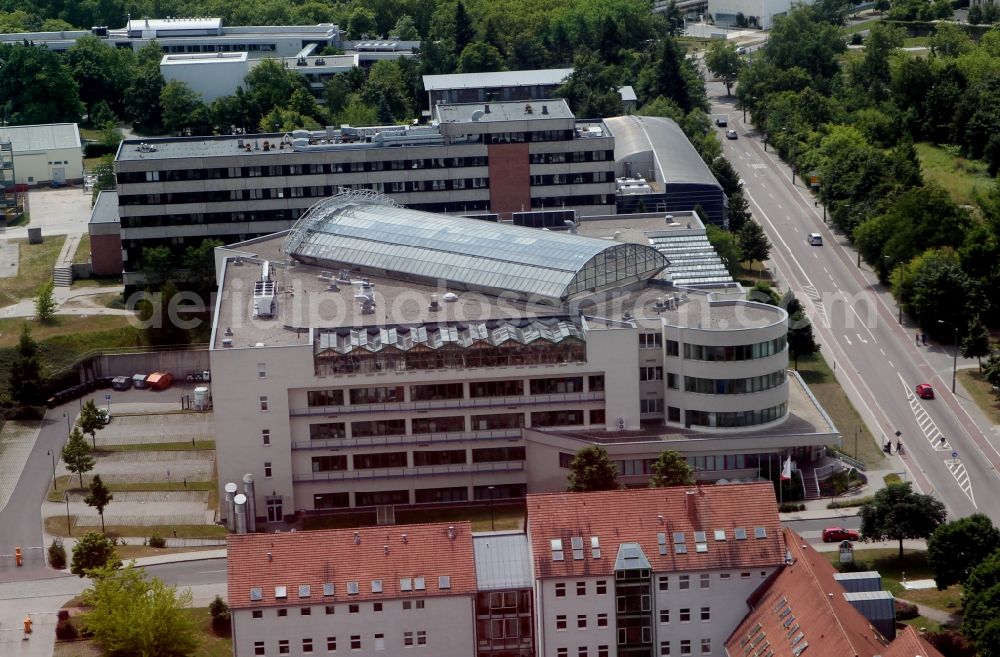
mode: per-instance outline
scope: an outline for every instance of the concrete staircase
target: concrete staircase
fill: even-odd
[[[70,287],[73,280],[72,266],[74,257],[82,236],[78,234],[76,235],[68,235],[64,243],[53,269],[53,277],[54,285],[58,287]]]
[[[807,470],[803,470],[802,475],[805,493],[805,500],[811,500],[820,499],[820,491],[816,480],[814,468]]]
[[[70,287],[73,281],[72,266],[55,266],[53,269],[53,277],[54,285],[60,287]]]

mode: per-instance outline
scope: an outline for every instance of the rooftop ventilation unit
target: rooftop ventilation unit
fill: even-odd
[[[452,303],[458,301],[458,295],[452,292],[448,292],[443,295],[442,299],[446,302]]]
[[[428,309],[433,312],[439,310],[439,303],[437,295],[431,295],[431,297]]]
[[[232,338],[225,338],[222,340],[222,344],[223,348],[230,348],[234,345],[233,344]]]

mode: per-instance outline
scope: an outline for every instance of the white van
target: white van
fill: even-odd
[[[808,236],[808,241],[810,245],[819,246],[823,245],[823,241],[822,236],[818,233],[810,233]]]

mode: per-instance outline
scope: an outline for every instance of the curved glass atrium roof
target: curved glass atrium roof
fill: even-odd
[[[491,294],[514,293],[519,296],[563,300],[575,294],[653,277],[667,265],[667,259],[650,246],[624,243],[563,233],[417,211],[401,207],[386,196],[366,191],[350,191],[322,200],[307,211],[294,225],[284,245],[285,254],[302,262],[330,268],[355,268],[391,276],[431,282],[445,280],[449,287],[484,291]]]

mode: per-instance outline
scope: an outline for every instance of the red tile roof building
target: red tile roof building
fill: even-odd
[[[471,530],[469,522],[271,534],[230,535],[228,545],[228,598],[233,620],[235,656],[325,653],[341,650],[359,654],[397,654],[405,648],[427,647],[432,655],[466,657],[475,653],[474,620],[476,577]]]
[[[528,526],[536,585],[536,643],[541,655],[623,655],[722,655],[723,642],[748,610],[744,602],[784,563],[785,549],[773,487],[767,483],[533,495],[527,496]]]
[[[728,657],[798,657],[804,654],[808,657],[917,657],[941,657],[939,653],[909,628],[890,642],[844,598],[844,590],[834,576],[837,572],[830,562],[790,530],[784,530],[791,560],[765,589],[751,600],[752,610],[733,632],[725,645]]]

